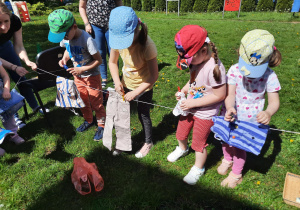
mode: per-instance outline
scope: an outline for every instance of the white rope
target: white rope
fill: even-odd
[[[140,102],[141,103],[148,104],[154,106],[160,107],[168,109],[173,110],[174,108],[161,105],[147,102],[143,101],[138,101],[140,100],[133,99],[132,101]],[[283,132],[298,134],[300,134],[300,132],[291,131],[278,129],[270,128],[270,130],[278,131]],[[104,91],[96,88],[91,87],[81,83],[81,85],[82,85],[88,88],[96,90],[101,92],[105,92]],[[39,68],[36,68],[44,72],[52,75],[56,77],[59,75],[56,75],[52,73],[51,73]],[[187,110],[187,113],[194,115],[196,114],[193,112],[188,112]]]

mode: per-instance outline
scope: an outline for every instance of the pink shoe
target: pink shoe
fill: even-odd
[[[242,182],[242,174],[237,175],[235,174],[231,171],[228,176],[229,177],[225,178],[221,183],[221,186],[225,187],[234,188],[239,184]]]
[[[139,151],[134,155],[138,158],[142,158],[146,156],[149,152],[153,145],[153,143],[147,144],[149,143],[145,143],[141,149],[139,150],[141,151]]]
[[[5,152],[5,150],[1,148],[0,149],[0,157],[4,156]]]
[[[228,161],[224,158],[222,161],[222,162],[218,168],[217,169],[218,173],[221,175],[226,175],[228,171],[228,169],[229,169],[231,168],[233,163],[232,161]]]
[[[16,144],[17,145],[19,145],[25,142],[26,141],[17,134],[15,134],[15,135],[11,137],[10,141]]]

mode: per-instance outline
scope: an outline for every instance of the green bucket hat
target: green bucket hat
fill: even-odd
[[[50,30],[48,36],[48,40],[54,43],[58,43],[63,40],[68,29],[72,26],[74,22],[74,18],[72,13],[70,11],[62,9],[60,9],[53,11],[48,17],[48,22]]]

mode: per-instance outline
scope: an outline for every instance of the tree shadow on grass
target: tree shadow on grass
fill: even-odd
[[[171,64],[169,63],[161,62],[163,63],[158,63],[158,71],[160,71],[166,66],[171,66]]]
[[[182,178],[177,173],[167,172],[159,167],[154,161],[152,164],[145,164],[141,159],[133,159],[129,156],[123,155],[115,157],[107,150],[102,148],[98,148],[92,151],[86,159],[89,162],[95,162],[104,180],[104,188],[100,193],[92,192],[91,194],[83,196],[77,192],[71,182],[71,176],[72,170],[66,171],[64,177],[56,184],[47,189],[32,201],[31,206],[25,207],[28,209],[56,209],[59,207],[61,209],[142,209],[224,209],[258,209],[259,205],[253,204],[246,200],[235,196],[226,189],[222,189],[213,183],[208,186],[203,184],[201,180],[194,186],[190,186],[182,182]],[[153,153],[150,155],[158,155]]]

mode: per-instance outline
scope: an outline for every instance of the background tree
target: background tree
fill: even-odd
[[[276,11],[283,12],[292,10],[291,9],[293,4],[293,0],[278,0],[276,6]]]
[[[152,4],[151,0],[143,0],[143,6],[142,4],[143,11],[152,11]]]
[[[274,5],[273,0],[259,0],[258,3],[257,7],[257,11],[273,11],[274,9]]]
[[[132,0],[131,2],[131,6],[134,10],[139,11],[143,10],[142,9],[142,5],[141,0]]]
[[[255,0],[242,0],[241,11],[248,12],[255,11],[256,7],[256,3]]]
[[[180,11],[185,12],[193,12],[193,10],[194,0],[181,0]]]
[[[155,0],[155,10],[158,11],[165,11],[166,7],[166,1],[164,0]]]
[[[203,12],[207,11],[208,3],[210,1],[206,0],[195,0],[194,6],[193,7],[193,11],[196,12]]]
[[[223,5],[224,1],[222,0],[210,0],[208,4],[208,6],[207,11],[209,12],[213,12],[220,11],[223,7]]]

